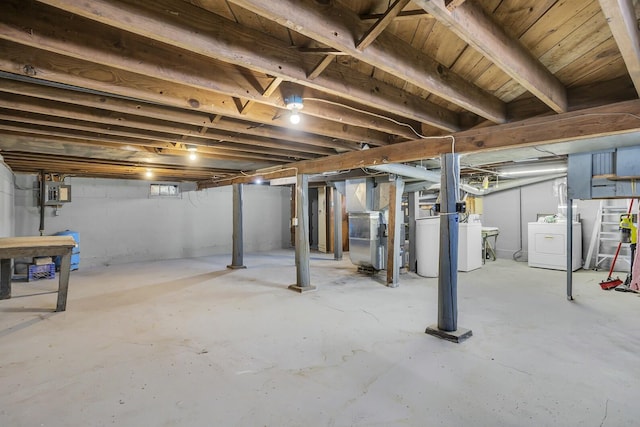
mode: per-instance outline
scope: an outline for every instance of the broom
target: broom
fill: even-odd
[[[619,242],[610,268],[608,278],[600,283],[601,289],[605,290],[609,290],[614,288],[618,286],[624,282],[617,277],[612,279],[612,275],[615,265],[615,264],[621,248],[622,242]],[[627,215],[628,218],[630,216],[633,205],[634,199],[631,199]]]

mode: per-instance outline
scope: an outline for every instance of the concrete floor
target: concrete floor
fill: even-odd
[[[314,254],[311,264],[312,282],[320,287],[318,292],[301,295],[285,289],[296,278],[292,251],[245,256],[246,270],[228,271],[228,256],[132,264],[72,272],[67,312],[54,314],[56,279],[14,284],[15,299],[0,301],[0,426],[597,426],[640,426],[640,298],[634,294],[601,291],[598,285],[607,272],[575,272],[575,303],[565,301],[565,272],[528,268],[526,264],[499,259],[474,272],[459,274],[459,326],[473,329],[473,338],[458,345],[424,334],[425,327],[437,320],[437,279],[426,279],[410,274],[401,275],[401,286],[393,290],[366,276],[358,275],[348,259],[337,263],[328,256]]]

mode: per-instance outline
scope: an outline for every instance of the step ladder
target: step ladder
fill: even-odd
[[[600,201],[599,212],[597,216],[592,235],[591,241],[584,268],[590,270],[594,252],[596,253],[595,260],[594,269],[609,269],[620,241],[620,232],[619,227],[620,221],[620,217],[627,214],[630,200],[625,200],[625,204],[621,204],[622,200],[607,199]],[[631,253],[629,243],[623,243],[615,265],[615,271],[620,272],[629,272],[631,264]]]

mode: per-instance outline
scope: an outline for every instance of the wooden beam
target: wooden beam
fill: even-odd
[[[246,122],[224,119],[222,115],[216,114],[212,120],[209,115],[201,112],[184,110],[102,95],[98,95],[62,89],[39,84],[0,79],[0,92],[23,95],[37,99],[57,101],[66,104],[72,104],[107,111],[112,113],[146,117],[168,122],[176,122],[200,127],[205,130],[211,127],[217,130],[256,136],[266,138],[271,138],[285,142],[293,142],[314,147],[322,147],[344,151],[348,151],[356,148],[354,144],[343,141],[336,141],[320,136],[314,136],[299,131],[295,132],[286,132],[271,126],[259,126]],[[301,148],[302,152],[308,148]]]
[[[105,125],[126,129],[132,135],[138,134],[144,137],[144,133],[136,133],[136,130],[155,132],[153,139],[158,138],[158,132],[168,141],[174,140],[166,138],[167,134],[179,136],[183,142],[201,145],[205,144],[218,145],[222,142],[229,143],[245,144],[260,152],[261,148],[269,148],[279,150],[289,150],[289,155],[302,158],[312,158],[316,156],[309,154],[326,155],[336,154],[331,149],[291,143],[286,141],[271,140],[258,137],[248,137],[241,135],[228,134],[204,127],[199,130],[175,123],[125,114],[93,109],[82,106],[75,106],[60,102],[45,100],[6,93],[0,99],[0,108],[31,114],[35,113],[67,120],[71,118],[75,121],[91,124],[99,123]],[[49,118],[50,122],[56,119]],[[103,129],[99,132],[108,132]],[[3,90],[0,86],[0,94]],[[243,150],[247,150],[246,146]]]
[[[387,10],[379,20],[369,28],[365,34],[356,42],[356,49],[362,51],[368,47],[392,22],[394,19],[409,2],[411,0],[396,0]]]
[[[335,54],[329,54],[324,57],[313,69],[306,77],[310,80],[314,80],[333,62],[335,58]]]
[[[11,167],[14,172],[37,172],[43,168],[60,174],[79,176],[136,179],[147,179],[143,176],[148,166],[135,162],[112,160],[105,160],[82,157],[64,156],[48,154],[40,154],[21,151],[2,151],[5,162]],[[224,170],[214,170],[206,168],[201,168],[193,165],[183,166],[160,164],[151,165],[155,175],[168,180],[196,180],[209,179],[214,176],[222,177],[229,173]]]
[[[417,9],[419,10],[402,11],[393,19],[396,21],[406,21],[427,18],[433,18],[433,16],[421,9]],[[360,19],[365,22],[376,21],[383,17],[385,13],[380,13],[376,14],[363,14],[359,15]]]
[[[362,22],[354,12],[335,3],[332,7],[320,6],[313,0],[286,0],[267,2],[259,0],[229,0],[230,2],[276,22],[328,46],[347,53],[355,58],[380,69],[486,118],[499,123],[506,122],[505,105],[498,99],[454,73],[425,54],[391,34],[383,33],[364,51],[357,50],[354,43],[354,33],[358,33]]]
[[[638,28],[638,19],[635,13],[633,2],[630,0],[599,0],[601,8],[609,24],[609,26],[623,58],[629,74],[631,77],[637,93],[640,94],[640,32]]]
[[[36,140],[38,136],[56,136],[75,139],[97,144],[104,143],[108,143],[110,147],[116,147],[112,144],[119,144],[122,149],[126,146],[135,146],[154,147],[161,152],[176,154],[185,155],[184,150],[173,150],[173,146],[169,143],[161,140],[156,141],[129,136],[121,136],[106,134],[100,134],[87,130],[75,129],[71,130],[55,127],[53,123],[46,125],[37,121],[24,126],[19,123],[3,121],[4,117],[0,116],[0,136],[5,132],[17,132],[32,135]],[[215,158],[231,160],[248,160],[265,161],[275,163],[286,163],[291,161],[288,156],[265,154],[244,151],[242,152],[230,151],[218,148],[208,147],[200,147],[199,152],[214,156]]]
[[[299,52],[304,54],[319,55],[327,55],[329,54],[337,56],[347,56],[347,54],[332,48],[318,48],[300,47],[298,50]]]
[[[110,126],[98,125],[91,122],[59,118],[28,113],[17,114],[0,110],[0,121],[10,122],[26,131],[34,126],[52,128],[51,134],[72,137],[80,132],[84,137],[98,141],[105,140],[126,145],[140,145],[167,149],[175,147],[176,138],[158,132],[143,131],[139,129],[123,127],[114,128]],[[183,142],[198,146],[200,152],[214,152],[260,159],[267,158],[279,158],[285,161],[289,161],[294,158],[302,159],[316,158],[316,156],[280,149],[264,148],[251,145],[250,141],[244,141],[230,135],[229,139],[235,140],[235,143],[227,144],[213,140],[194,139]]]
[[[415,0],[414,3],[430,13],[462,39],[494,63],[520,84],[536,96],[556,112],[566,112],[568,107],[566,91],[564,85],[535,57],[517,40],[511,39],[502,28],[495,24],[492,19],[485,14],[481,6],[474,2],[465,2],[452,10],[447,9],[443,0]]]
[[[91,32],[88,25],[73,17],[51,8],[52,12],[35,8],[29,9],[19,14],[11,12],[11,0],[0,4],[0,15],[9,16],[7,20],[0,22],[0,38],[36,48],[48,50],[55,53],[141,75],[162,80],[170,84],[178,83],[199,90],[213,91],[239,99],[236,103],[242,106],[232,113],[237,117],[247,116],[250,106],[255,102],[266,104],[267,108],[261,105],[261,112],[271,118],[278,115],[277,109],[284,109],[283,99],[277,97],[273,98],[266,96],[239,73],[232,67],[221,63],[216,64],[197,55],[182,55],[179,67],[173,59],[179,54],[173,49],[159,45],[153,45],[139,37],[119,33],[113,29]],[[355,126],[361,125],[350,120],[350,113],[346,112],[335,126],[341,126],[345,123]],[[382,132],[392,133],[393,129],[387,122],[382,129],[375,129]],[[318,111],[306,110],[305,115],[317,116]],[[282,120],[280,126],[293,127],[287,120]],[[64,35],[59,34],[58,24],[66,28]],[[37,29],[32,33],[25,32],[23,28]],[[243,99],[249,99],[244,106]],[[322,93],[313,96],[322,97]]]
[[[455,138],[455,153],[465,153],[505,149],[572,141],[578,145],[580,140],[604,136],[640,132],[640,99],[551,116],[534,118],[512,123],[464,131],[434,139],[422,139],[364,151],[347,153],[315,160],[298,162],[257,172],[266,179],[289,176],[299,173],[313,174],[336,170],[346,170],[382,164],[407,162],[430,158],[452,151],[452,137]],[[245,182],[246,177],[242,176],[216,182],[201,183],[202,188],[213,186],[228,185],[234,182]]]
[[[266,98],[267,97],[271,96],[278,88],[282,83],[284,81],[283,78],[279,77],[275,77],[269,84],[265,89],[262,94],[262,96]]]
[[[33,73],[50,81],[82,87],[102,92],[162,105],[195,110],[211,114],[220,114],[264,124],[286,128],[292,127],[285,113],[285,109],[275,109],[263,105],[257,106],[245,116],[239,114],[231,98],[206,90],[194,91],[191,87],[159,80],[144,75],[102,66],[98,67],[84,61],[37,50],[0,40],[0,49],[4,54],[0,59],[0,70],[18,74]],[[307,132],[344,140],[359,142],[368,140],[377,145],[385,145],[389,143],[389,135],[381,132],[307,116],[304,127]]]
[[[416,96],[406,94],[402,99],[396,95],[399,91],[389,84],[363,76],[359,77],[349,67],[341,67],[342,72],[309,80],[305,69],[300,65],[304,62],[303,55],[282,42],[268,35],[232,22],[214,14],[207,14],[205,19],[203,9],[181,2],[169,0],[139,0],[114,3],[108,0],[95,0],[89,4],[82,0],[41,0],[41,2],[80,16],[120,29],[118,37],[124,37],[129,32],[192,52],[202,56],[237,65],[266,74],[274,76],[365,105],[383,109],[397,115],[414,119],[448,131],[458,129],[455,114],[440,106]],[[294,4],[294,10],[300,9],[300,5]],[[411,107],[406,101],[410,98]],[[116,44],[122,44],[119,38]]]
[[[269,84],[262,94],[262,98],[267,98],[273,94],[284,80],[282,78],[276,77]],[[251,107],[256,101],[252,100],[248,100],[245,104],[240,111],[241,114],[246,114]]]
[[[446,6],[447,10],[452,11],[456,8],[462,5],[466,0],[445,0],[445,8]]]

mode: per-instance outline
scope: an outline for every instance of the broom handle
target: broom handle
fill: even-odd
[[[612,274],[615,266],[615,264],[621,248],[622,242],[619,242],[613,261],[612,261],[609,273],[610,278]],[[631,199],[627,215],[627,219],[630,215],[632,210],[634,199]]]

